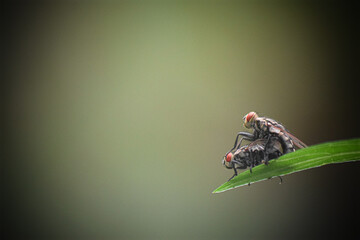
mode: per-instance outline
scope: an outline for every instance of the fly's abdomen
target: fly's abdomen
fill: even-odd
[[[291,140],[289,136],[288,136],[283,132],[279,132],[279,134],[278,135],[281,141],[282,149],[283,147],[283,152],[284,154],[292,152],[296,151],[295,150],[293,141]]]

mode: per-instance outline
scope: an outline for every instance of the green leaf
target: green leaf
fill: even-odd
[[[271,160],[267,166],[263,164],[257,166],[252,169],[252,174],[248,169],[222,185],[212,192],[217,193],[221,192],[260,181],[272,178],[272,177],[281,176],[308,169],[322,166],[328,164],[340,163],[360,160],[360,139],[352,139],[350,140],[345,140],[320,144],[298,150],[292,153],[285,154],[277,159]]]

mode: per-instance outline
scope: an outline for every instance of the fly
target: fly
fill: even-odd
[[[259,117],[257,113],[251,112],[243,116],[244,126],[249,129],[253,129],[253,133],[245,132],[239,132],[237,135],[234,146],[228,153],[232,152],[235,149],[239,149],[243,140],[254,141],[258,139],[266,139],[266,142],[264,148],[268,148],[269,140],[273,137],[277,137],[279,140],[283,150],[283,154],[289,153],[295,151],[295,146],[299,148],[304,148],[308,146],[296,137],[291,134],[282,124],[272,119],[264,117]],[[240,136],[242,136],[239,142],[238,141]]]
[[[230,152],[226,155],[222,161],[223,164],[226,168],[234,170],[234,175],[228,180],[230,181],[233,177],[237,176],[237,169],[245,169],[248,167],[250,168],[250,172],[252,172],[252,168],[262,163],[267,164],[269,160],[275,159],[282,155],[283,155],[281,144],[277,137],[273,137],[268,140],[264,139],[258,139],[247,145],[242,146],[241,148],[237,149],[234,154]],[[265,149],[266,142],[268,147]]]

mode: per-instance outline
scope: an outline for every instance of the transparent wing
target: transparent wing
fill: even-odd
[[[287,130],[285,128],[281,128],[278,126],[271,126],[273,127],[284,133],[290,138],[291,138],[295,146],[297,146],[299,148],[304,148],[308,146],[303,142],[293,135]]]
[[[307,147],[307,145],[296,137],[288,132],[289,131],[285,131],[286,134],[292,139],[294,144],[299,148],[303,148]]]
[[[248,147],[254,147],[252,146],[258,145],[265,146],[266,139],[258,139],[254,141],[249,144],[248,143]]]

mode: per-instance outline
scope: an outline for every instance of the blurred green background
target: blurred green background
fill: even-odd
[[[359,163],[351,163],[324,167],[286,176],[282,185],[274,179],[220,194],[210,193],[231,176],[233,172],[221,166],[221,159],[234,143],[236,132],[244,130],[241,117],[253,110],[282,122],[292,133],[310,145],[322,142],[359,136],[357,121],[348,121],[360,111],[356,107],[357,91],[351,83],[355,78],[353,48],[354,18],[352,9],[340,4],[290,2],[175,2],[60,2],[4,4],[5,10],[2,50],[5,61],[3,68],[5,82],[4,91],[2,185],[3,219],[2,234],[25,239],[291,239],[318,238],[326,235],[359,236],[356,228],[359,211],[357,198]]]

